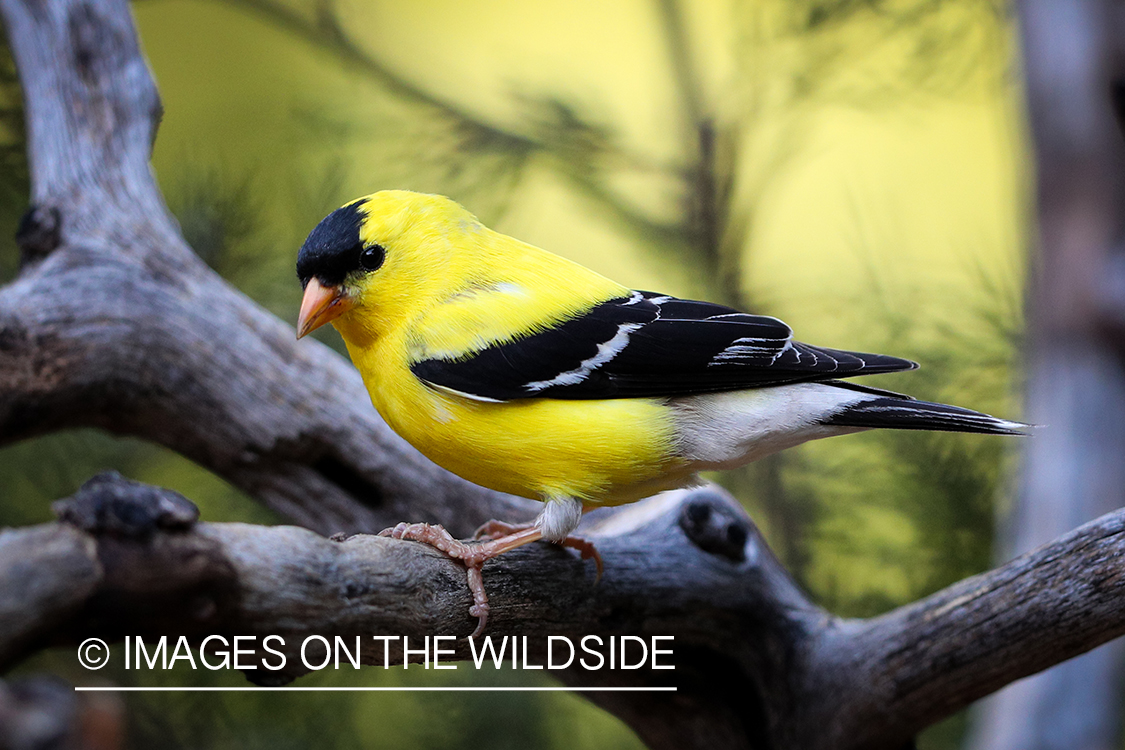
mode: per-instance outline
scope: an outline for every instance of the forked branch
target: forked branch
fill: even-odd
[[[25,93],[34,204],[19,235],[25,264],[18,279],[0,290],[0,443],[69,427],[94,426],[159,442],[194,460],[313,531],[370,533],[399,520],[438,521],[462,536],[490,515],[513,521],[531,514],[530,503],[483,490],[437,468],[396,437],[373,413],[357,373],[318,343],[295,343],[292,329],[222,282],[184,244],[154,184],[148,162],[160,106],[124,0],[0,0]],[[871,621],[839,620],[810,603],[791,581],[740,508],[713,489],[657,497],[589,521],[606,566],[605,580],[594,586],[592,566],[545,544],[507,554],[485,567],[493,608],[491,635],[672,635],[676,671],[561,671],[561,680],[584,685],[676,685],[675,694],[593,693],[591,698],[624,719],[654,748],[903,748],[919,730],[1005,684],[1125,633],[1121,566],[1125,512],[1113,513],[1009,564]],[[62,522],[0,534],[0,663],[11,665],[37,649],[90,636],[278,634],[292,647],[305,635],[463,636],[473,629],[463,568],[420,545],[364,535],[334,541],[300,528],[197,523],[191,503],[166,491],[101,477],[60,508]],[[282,682],[303,672],[291,658],[288,669],[250,671],[259,682]]]

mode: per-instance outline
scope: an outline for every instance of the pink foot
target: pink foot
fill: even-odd
[[[468,612],[478,618],[478,625],[469,638],[481,636],[487,623],[489,610],[488,599],[483,582],[482,567],[486,561],[503,553],[541,538],[541,532],[535,527],[522,528],[502,537],[483,542],[468,544],[456,539],[440,525],[400,523],[393,528],[381,531],[378,535],[426,543],[466,566],[468,584],[475,602]]]

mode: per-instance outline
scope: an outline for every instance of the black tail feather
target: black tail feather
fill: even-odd
[[[943,431],[1005,435],[1026,435],[1027,424],[997,418],[980,412],[949,405],[890,397],[867,400],[847,407],[823,421],[827,425],[873,428]]]

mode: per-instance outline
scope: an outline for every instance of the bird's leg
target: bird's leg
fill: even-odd
[[[583,560],[592,559],[596,565],[596,583],[602,577],[604,570],[603,561],[595,545],[590,541],[582,537],[569,535],[557,543],[561,546],[575,549]],[[538,522],[532,522],[521,524],[512,524],[496,520],[490,520],[479,527],[474,534],[474,539],[493,539],[500,538],[504,535],[509,535],[524,529],[535,527]]]
[[[488,597],[483,583],[482,566],[488,560],[529,543],[543,539],[578,550],[582,559],[593,559],[596,564],[598,581],[603,573],[603,565],[600,555],[591,541],[569,535],[578,524],[584,509],[579,501],[568,497],[552,497],[547,500],[543,511],[534,523],[515,525],[493,520],[486,523],[477,530],[475,537],[484,541],[466,543],[456,539],[440,525],[400,523],[393,528],[384,530],[378,535],[426,543],[450,557],[458,560],[466,567],[468,584],[473,595],[474,604],[470,609],[470,615],[478,617],[478,625],[470,637],[476,637],[484,631],[489,612]]]
[[[542,531],[535,523],[525,528],[518,528],[511,533],[496,539],[468,544],[456,539],[440,525],[400,523],[393,528],[381,531],[379,535],[399,539],[416,541],[428,544],[450,557],[458,560],[466,567],[468,584],[473,595],[474,604],[469,611],[470,615],[478,617],[478,625],[470,637],[480,636],[485,627],[489,613],[488,598],[483,584],[482,567],[486,561],[511,550],[542,538]]]
[[[543,539],[578,551],[582,559],[594,559],[597,570],[596,583],[602,577],[604,569],[601,557],[593,543],[585,539],[570,535],[577,526],[582,516],[589,508],[573,497],[547,495],[545,499],[544,509],[533,523],[516,525],[493,520],[486,523],[477,530],[475,537],[502,538],[497,535],[510,535],[527,528],[536,527],[542,530]]]
[[[489,539],[494,539],[524,529],[536,526],[535,522],[530,522],[518,524],[513,524],[493,519],[486,522],[476,529],[473,536],[474,540]]]

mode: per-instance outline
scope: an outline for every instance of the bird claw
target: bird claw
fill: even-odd
[[[604,573],[603,560],[594,543],[584,538],[573,536],[567,536],[560,544],[565,547],[569,547],[578,551],[582,560],[594,559],[596,567],[595,585],[600,581]]]
[[[473,596],[474,603],[469,610],[470,615],[478,618],[478,625],[469,637],[477,637],[483,632],[488,620],[489,608],[488,599],[483,581],[482,566],[489,559],[499,553],[486,544],[467,544],[455,538],[443,526],[420,523],[399,523],[394,527],[382,530],[378,535],[403,540],[420,542],[433,547],[447,556],[460,562],[466,567],[468,585]]]
[[[474,638],[482,634],[487,623],[489,612],[488,597],[484,586],[482,568],[485,562],[505,552],[541,538],[541,533],[534,523],[515,525],[493,520],[481,526],[474,535],[479,542],[468,544],[455,538],[441,526],[422,523],[402,523],[379,532],[379,536],[424,543],[463,564],[466,569],[467,581],[475,603],[468,610],[470,615],[478,618],[477,627],[469,637]],[[593,559],[597,567],[596,583],[603,575],[603,566],[601,556],[592,542],[578,537],[568,536],[559,545],[577,550],[583,560]]]
[[[467,575],[468,583],[474,599],[474,603],[469,610],[469,614],[478,618],[477,626],[469,638],[476,638],[483,633],[487,623],[489,611],[488,597],[484,587],[482,571],[480,567],[467,567]]]
[[[474,556],[470,546],[453,537],[441,524],[409,523],[399,523],[395,527],[382,530],[378,535],[398,539],[421,542],[435,548],[452,558],[467,562]]]

